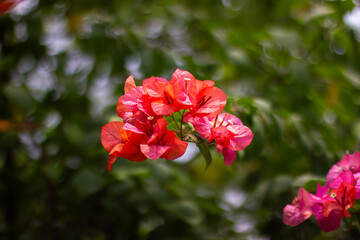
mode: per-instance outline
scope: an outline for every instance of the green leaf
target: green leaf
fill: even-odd
[[[209,150],[209,146],[204,144],[200,144],[202,143],[198,144],[197,143],[198,149],[199,147],[201,153],[205,159],[206,163],[206,170],[209,167],[212,162],[212,158],[211,154]]]
[[[247,114],[252,115],[256,113],[257,109],[256,105],[255,107],[254,99],[252,98],[244,98],[246,97],[238,99],[236,103],[242,107]]]
[[[326,184],[325,181],[317,179],[313,179],[308,181],[304,184],[304,189],[308,191],[309,192],[316,192],[318,184],[319,182],[323,187]]]

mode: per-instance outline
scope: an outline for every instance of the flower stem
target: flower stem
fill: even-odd
[[[179,112],[181,116],[180,131],[180,135],[181,139],[183,139],[183,135],[182,128],[183,122],[184,112],[184,110],[182,114],[181,114],[180,110]]]
[[[216,115],[216,116],[213,127],[214,129],[216,127],[217,119],[218,119],[218,115]]]
[[[177,122],[176,119],[175,119],[173,114],[169,115],[171,116],[177,127],[180,131],[180,135],[182,135],[182,131]]]

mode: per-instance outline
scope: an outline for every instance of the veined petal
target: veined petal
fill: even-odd
[[[354,174],[355,180],[355,185],[356,195],[356,199],[360,199],[360,173],[356,173]]]
[[[301,212],[300,212],[298,207],[293,205],[287,204],[289,205],[286,205],[283,211],[283,220],[284,224],[291,226],[296,226],[303,222],[307,219],[312,215],[311,211]]]
[[[350,171],[344,171],[335,178],[331,185],[333,189],[339,188],[343,181],[344,181],[354,186],[355,180],[353,173]]]
[[[118,121],[114,121],[107,124],[102,127],[101,136],[101,142],[104,148],[109,152],[111,152],[113,147],[116,145],[125,141],[127,141],[127,136],[126,132],[123,128],[124,124]]]
[[[166,143],[166,146],[169,146],[169,148],[163,157],[168,160],[172,160],[177,158],[181,156],[185,153],[188,143],[180,140],[175,133],[175,132],[168,130],[164,138],[164,143]]]
[[[219,127],[211,129],[211,139],[215,139],[216,143],[222,146],[227,147],[229,146],[231,138],[233,137],[230,131],[224,126],[219,126]]]
[[[242,150],[250,144],[252,140],[254,135],[251,130],[247,127],[243,125],[238,125],[238,129],[237,133],[232,139],[230,142],[230,148],[235,151],[239,151]]]
[[[116,144],[112,149],[110,152],[111,155],[115,155],[114,154],[118,155],[123,151],[125,144],[123,143],[118,143],[120,144]]]
[[[153,113],[150,106],[149,107],[148,103],[144,102],[144,98],[146,98],[146,97],[143,92],[142,87],[134,87],[130,89],[129,89],[126,94],[120,97],[117,104],[117,113],[120,118],[123,118],[123,121],[126,122],[133,123],[137,120],[142,121],[146,121],[146,120],[150,114],[151,116]]]
[[[146,160],[147,158],[142,152],[138,151],[137,153],[133,155],[128,158],[129,161],[142,162]]]
[[[345,181],[343,181],[338,188],[332,190],[331,193],[335,193],[336,198],[338,203],[342,205],[344,209],[347,209],[353,206],[354,205],[356,193],[355,188],[353,185]]]
[[[156,81],[166,83],[168,83],[168,80],[164,79],[166,78],[152,76],[152,77],[144,79],[143,81],[143,85],[149,84],[150,81],[150,83],[155,80]]]
[[[308,193],[305,189],[301,188],[300,188],[297,196],[293,200],[291,205],[286,205],[283,211],[283,222],[288,225],[293,226],[295,226],[299,224],[309,218],[312,214],[311,208],[313,204],[312,200],[314,196],[313,195]]]
[[[359,172],[360,170],[360,153],[356,152],[353,154],[346,154],[342,160],[338,162],[338,165],[343,167],[347,170],[349,170],[353,172]]]
[[[139,134],[146,135],[146,133],[136,126],[132,124],[128,123],[125,123],[123,127],[126,130]]]
[[[323,188],[319,182],[317,185],[316,197],[323,198],[324,198],[328,195],[330,188],[328,183],[326,183],[326,184]]]
[[[339,210],[341,213],[344,210],[342,206],[341,205],[337,203],[335,199],[330,199],[326,201],[325,201],[323,205],[322,212],[324,216],[325,217],[329,217],[330,213],[335,210]]]
[[[151,105],[152,108],[155,113],[155,114],[160,115],[166,115],[166,116],[179,110],[178,107],[174,106],[175,105],[170,105],[160,102],[152,102]]]
[[[209,117],[214,117],[223,111],[224,108],[226,104],[227,95],[221,90],[219,88],[213,87],[207,87],[197,95],[197,103],[194,110],[192,112],[193,115],[197,114],[201,114],[205,115]]]
[[[190,122],[198,133],[199,133],[201,137],[206,138],[210,138],[211,136],[211,129],[213,125],[210,122],[208,117],[189,117],[186,122]],[[190,115],[185,115],[184,119],[187,116],[192,116]]]
[[[316,221],[318,224],[321,230],[327,232],[335,230],[339,228],[341,219],[342,217],[341,211],[337,210],[333,210],[335,211],[331,211],[327,218],[322,213],[321,211],[314,213]]]
[[[360,153],[356,152],[353,154],[346,154],[341,161],[340,161],[336,164],[332,166],[327,175],[327,181],[330,183],[340,174],[344,171],[351,171],[352,173],[356,173],[360,172]]]
[[[196,98],[197,91],[196,86],[195,79],[193,75],[187,71],[182,71],[184,70],[177,69],[174,73],[171,79],[170,84],[171,84],[173,88],[176,101],[186,106],[190,106],[193,105],[192,99]]]
[[[299,206],[299,210],[302,212],[311,212],[312,198],[312,194],[308,193],[305,189],[301,188],[300,187],[299,192],[297,197],[300,201]]]
[[[117,158],[117,156],[113,154],[111,155],[110,155],[108,160],[107,167],[107,171],[110,172],[112,166]]]
[[[328,172],[327,177],[327,182],[329,182],[331,184],[333,180],[345,170],[343,167],[336,164],[332,166]]]
[[[155,98],[163,98],[164,94],[165,88],[168,84],[168,82],[159,81],[158,77],[152,77],[143,81],[143,86],[144,90],[150,97]]]
[[[209,86],[214,86],[215,84],[215,82],[211,80],[204,80],[202,81],[205,85],[211,87]]]
[[[132,75],[130,76],[126,79],[124,89],[125,93],[126,93],[131,89],[136,87],[136,85],[133,77]]]
[[[141,144],[140,147],[142,153],[148,158],[154,160],[158,159],[171,147],[158,145],[153,145]]]
[[[122,158],[129,159],[131,158],[139,152],[139,146],[136,145],[130,141],[124,144],[117,144],[110,153]]]
[[[236,157],[236,152],[227,148],[217,145],[218,150],[220,147],[221,149],[221,151],[223,155],[224,159],[224,164],[228,166],[229,165],[231,165],[234,161]]]

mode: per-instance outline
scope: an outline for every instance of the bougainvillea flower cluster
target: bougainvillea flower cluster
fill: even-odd
[[[177,158],[184,154],[190,138],[197,144],[215,144],[218,151],[222,152],[225,164],[230,165],[236,157],[235,151],[241,151],[252,142],[253,132],[247,127],[235,116],[228,113],[222,113],[226,104],[227,96],[223,91],[214,86],[214,82],[209,80],[198,80],[189,72],[177,69],[172,76],[171,81],[155,76],[142,80],[142,86],[136,86],[133,76],[128,77],[125,83],[125,94],[118,99],[116,112],[123,121],[114,121],[103,126],[101,134],[101,142],[110,155],[107,169],[110,170],[117,157],[139,162],[149,159],[155,160],[161,158],[172,160]],[[169,117],[175,122],[176,130],[168,130],[168,121]],[[199,137],[207,141],[199,142],[194,138],[196,131]]]
[[[359,184],[360,168],[360,154],[356,152],[353,154],[346,154],[342,160],[336,164],[332,166],[327,175],[326,185],[322,186],[318,183],[316,194],[314,195],[301,188],[300,189],[297,197],[293,200],[291,204],[285,206],[283,213],[283,222],[288,225],[295,226],[310,218],[312,214],[315,216],[316,221],[321,229],[326,232],[332,231],[338,229],[342,218],[345,217],[350,217],[348,210],[354,206],[355,200],[360,199],[360,188]]]

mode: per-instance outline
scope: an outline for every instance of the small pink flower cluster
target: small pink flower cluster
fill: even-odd
[[[295,197],[291,204],[285,206],[283,213],[283,222],[288,225],[295,226],[301,223],[307,219],[313,214],[321,230],[327,232],[335,230],[339,228],[342,217],[350,217],[348,209],[354,206],[355,199],[360,199],[360,181],[358,181],[360,174],[360,154],[356,152],[352,155],[346,154],[343,159],[336,164],[332,166],[327,175],[327,181],[324,187],[318,183],[316,194],[314,195],[301,188],[300,189],[297,197]]]
[[[170,81],[159,77],[153,77],[144,79],[141,86],[136,86],[132,75],[125,81],[125,94],[119,98],[117,105],[117,114],[123,121],[114,121],[103,126],[101,134],[101,141],[104,148],[109,152],[108,172],[116,159],[120,157],[133,161],[141,162],[148,158],[154,160],[161,158],[172,160],[181,156],[185,151],[188,145],[185,141],[191,133],[183,130],[185,123],[190,123],[197,132],[211,145],[214,139],[218,151],[223,152],[225,164],[230,165],[236,157],[235,151],[241,151],[252,142],[253,134],[249,128],[243,125],[241,121],[236,116],[226,113],[221,113],[225,106],[227,98],[226,94],[218,88],[214,87],[214,82],[209,80],[199,81],[189,72],[177,69],[174,73]],[[179,139],[174,131],[167,129],[168,123],[164,116],[171,116],[178,128]],[[174,113],[180,114],[181,120],[177,123]]]

